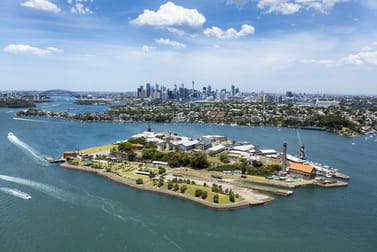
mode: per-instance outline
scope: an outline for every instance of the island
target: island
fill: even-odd
[[[65,151],[62,158],[65,162],[60,167],[93,173],[138,190],[160,193],[186,200],[215,209],[232,209],[269,203],[275,200],[275,195],[284,196],[289,196],[293,194],[293,188],[306,186],[336,187],[349,185],[346,181],[349,177],[341,173],[336,169],[305,160],[305,149],[302,145],[299,157],[287,154],[287,144],[283,142],[283,153],[272,149],[259,149],[249,143],[243,142],[239,143],[220,135],[208,135],[195,139],[172,132],[164,132],[154,133],[149,126],[147,131],[134,135],[127,139],[101,146],[81,150]]]

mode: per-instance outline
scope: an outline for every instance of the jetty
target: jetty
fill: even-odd
[[[56,159],[52,157],[45,157],[45,161],[46,160],[50,163],[62,163],[66,162],[66,160],[62,158],[60,159]]]

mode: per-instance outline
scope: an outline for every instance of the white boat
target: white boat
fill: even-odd
[[[8,137],[13,137],[15,135],[11,132],[9,132],[8,135]]]
[[[18,197],[26,200],[30,200],[32,197],[28,194],[19,190],[6,187],[1,187],[0,190],[10,195]]]

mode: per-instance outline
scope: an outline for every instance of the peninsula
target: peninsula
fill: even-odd
[[[118,183],[140,190],[160,193],[180,198],[215,209],[231,209],[268,203],[275,199],[273,195],[288,196],[293,194],[293,188],[313,185],[325,187],[348,186],[347,182],[335,179],[335,177],[346,179],[350,178],[340,173],[335,169],[305,160],[305,153],[302,145],[300,158],[286,153],[286,143],[283,144],[283,153],[270,149],[266,150],[257,148],[249,143],[236,143],[225,136],[215,135],[208,135],[195,139],[170,132],[153,133],[149,127],[148,131],[137,134],[127,139],[110,144],[77,151],[67,151],[63,153],[63,158],[67,161],[60,167],[93,173],[107,178]]]

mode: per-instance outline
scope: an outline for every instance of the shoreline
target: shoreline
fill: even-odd
[[[137,190],[157,193],[189,201],[196,204],[210,208],[216,210],[231,210],[249,207],[254,206],[263,205],[270,202],[275,200],[271,197],[270,200],[260,201],[255,200],[253,201],[243,200],[235,203],[229,204],[223,204],[215,203],[204,200],[178,192],[162,189],[158,187],[152,187],[144,185],[139,185],[135,183],[135,181],[128,180],[112,173],[103,170],[87,167],[67,164],[65,163],[60,165],[61,168],[69,169],[74,170],[92,173],[97,175],[102,176],[112,181]]]

